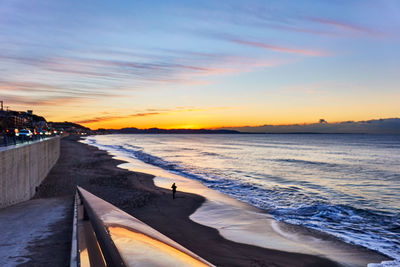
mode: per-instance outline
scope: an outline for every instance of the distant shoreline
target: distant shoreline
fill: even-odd
[[[381,133],[348,133],[338,132],[332,133],[310,132],[237,132],[232,132],[228,133],[222,132],[200,132],[202,131],[197,132],[193,131],[193,132],[141,132],[121,132],[115,131],[115,133],[113,129],[113,132],[105,133],[95,133],[99,135],[104,134],[145,134],[143,135],[150,134],[158,134],[162,135],[164,134],[168,135],[173,134],[185,135],[198,134],[203,134],[220,135],[224,134],[243,135],[278,135],[282,134],[293,135],[389,135],[400,135],[398,134],[393,134],[387,133],[389,134]]]
[[[128,164],[120,167],[132,171],[139,170],[142,172],[149,173],[157,177],[169,177],[171,178],[162,178],[161,180],[157,178],[155,182],[159,189],[166,188],[168,193],[170,184],[175,181],[182,186],[183,183],[185,185],[180,188],[186,188],[188,192],[199,194],[207,198],[207,202],[205,206],[203,204],[195,214],[190,215],[199,217],[190,217],[196,222],[218,230],[224,237],[239,243],[245,242],[245,243],[264,247],[278,249],[276,250],[282,249],[282,251],[297,251],[297,249],[292,250],[274,245],[272,244],[281,244],[285,243],[290,244],[291,242],[286,239],[284,241],[280,238],[276,237],[281,235],[282,231],[284,232],[283,236],[289,233],[294,234],[295,232],[300,241],[302,236],[304,238],[304,242],[301,246],[307,247],[309,244],[312,248],[313,245],[308,243],[309,237],[324,240],[321,244],[322,248],[317,248],[321,250],[320,255],[331,257],[327,255],[336,255],[345,252],[342,256],[330,258],[333,260],[339,262],[353,262],[357,258],[356,262],[363,264],[354,266],[363,266],[372,262],[380,262],[386,258],[379,252],[369,250],[359,246],[355,246],[347,244],[334,237],[325,234],[321,232],[313,232],[312,230],[300,227],[298,228],[292,225],[279,226],[279,230],[268,228],[269,223],[266,221],[262,226],[258,227],[254,223],[259,221],[259,217],[252,222],[253,215],[245,216],[245,208],[240,214],[240,216],[244,216],[248,219],[238,219],[238,222],[249,225],[253,225],[254,229],[247,232],[244,229],[241,233],[238,228],[234,232],[233,237],[230,235],[233,233],[228,230],[232,227],[232,223],[235,219],[235,213],[236,207],[230,211],[230,200],[220,211],[219,207],[224,202],[218,199],[216,207],[212,205],[213,201],[213,197],[214,193],[206,191],[195,186],[191,187],[186,182],[182,181],[175,174],[171,177],[167,174],[159,171],[154,171],[152,167],[148,168],[140,163],[140,159],[136,164],[137,160],[130,157],[124,153],[120,154],[118,153],[119,149],[107,148],[108,152],[118,158],[126,160]],[[103,141],[102,138],[94,142],[90,141],[84,143],[95,145],[97,142],[100,149],[104,149],[101,140],[108,144],[109,142],[104,140],[117,140],[120,138],[122,143],[126,143],[126,138],[130,138],[127,134],[125,138],[116,136],[116,137],[109,136],[109,139],[105,136]],[[254,239],[252,242],[248,243],[249,239],[254,233],[254,231],[259,231],[257,234],[257,238],[263,235],[263,240],[270,240],[271,243],[265,246],[260,245],[265,241],[260,243],[258,242],[253,243]],[[154,212],[150,212],[144,207],[142,208],[143,214],[148,219],[147,223],[151,224],[156,223],[154,216]],[[160,232],[166,232],[171,231],[170,225],[162,223],[154,227],[159,230],[164,229]],[[225,226],[223,223],[224,219],[222,214],[229,214],[229,221]],[[313,248],[309,251],[304,250],[301,252],[306,253],[313,254]],[[158,140],[158,135],[153,135],[153,141]],[[239,233],[242,238],[236,239],[234,236]],[[158,210],[165,210],[161,206],[157,206]],[[131,140],[137,140],[132,134]],[[189,242],[186,240],[182,240],[180,243]],[[234,134],[230,137],[228,136],[225,138],[234,138]],[[137,141],[133,141],[129,144],[135,144]],[[197,254],[201,255],[202,251],[198,251]],[[120,143],[116,142],[118,148],[121,143]],[[169,179],[169,184],[164,182]],[[212,134],[210,136],[204,138],[212,138]],[[144,158],[149,159],[147,154]],[[135,209],[135,212],[139,212],[140,210]],[[213,220],[218,223],[214,224],[212,222]],[[180,139],[178,135],[174,138]],[[207,218],[205,222],[201,219]],[[164,135],[166,139],[169,135]],[[213,211],[209,214],[207,213],[211,210]],[[259,211],[262,213],[265,211],[261,210]],[[348,252],[352,252],[348,255],[347,255]],[[206,260],[208,258],[203,256]],[[181,179],[185,181],[185,178]],[[321,252],[324,250],[325,248],[325,252]]]
[[[263,248],[251,245],[233,242],[222,237],[216,229],[201,225],[192,221],[189,216],[203,204],[205,200],[203,196],[178,191],[176,200],[171,199],[171,191],[155,186],[152,175],[125,170],[117,166],[125,161],[113,159],[111,155],[107,152],[79,142],[76,138],[71,137],[63,140],[64,145],[70,149],[69,155],[64,155],[68,162],[78,161],[84,163],[78,168],[69,168],[70,172],[68,177],[81,176],[77,182],[81,186],[96,195],[108,201],[149,225],[210,262],[219,266],[333,266],[338,266],[336,262],[319,256]]]
[[[330,123],[323,120],[317,123],[305,124],[275,125],[246,126],[234,127],[207,128],[197,129],[178,128],[172,129],[164,129],[155,127],[144,129],[133,127],[129,127],[113,129],[99,128],[96,131],[89,128],[72,122],[48,122],[59,130],[76,133],[97,134],[361,134],[384,135],[400,135],[400,118],[388,118],[386,119],[380,119],[364,121],[352,121],[336,122]]]

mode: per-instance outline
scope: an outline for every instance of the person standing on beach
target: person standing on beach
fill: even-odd
[[[175,200],[176,189],[177,187],[174,182],[171,187],[172,189],[173,200],[174,198]]]

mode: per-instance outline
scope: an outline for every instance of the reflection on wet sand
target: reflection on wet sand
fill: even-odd
[[[121,227],[113,226],[107,228],[114,242],[121,254],[127,264],[133,263],[139,266],[209,266],[181,251],[165,243],[144,234],[135,232]]]

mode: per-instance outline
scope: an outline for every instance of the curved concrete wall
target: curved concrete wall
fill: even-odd
[[[34,196],[36,187],[40,185],[40,184],[47,175],[58,159],[60,154],[60,137],[54,137],[49,139],[24,145],[20,145],[4,148],[0,148],[0,209],[23,201],[28,200]]]

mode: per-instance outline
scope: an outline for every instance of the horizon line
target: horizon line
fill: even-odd
[[[140,130],[158,129],[161,130],[218,130],[238,128],[254,128],[268,126],[278,127],[281,126],[304,126],[308,125],[329,124],[352,123],[360,123],[372,121],[399,119],[400,121],[400,117],[390,117],[388,118],[384,118],[361,120],[357,121],[353,120],[349,120],[337,121],[329,122],[323,119],[315,122],[290,123],[286,124],[263,124],[253,125],[231,126],[205,127],[184,127],[186,126],[180,127],[174,127],[160,128],[156,126],[147,128],[139,128],[134,126],[111,128],[104,128],[100,127],[95,130],[99,130],[101,129],[108,130],[113,130],[132,129],[134,128]],[[76,124],[83,126],[92,130],[91,128],[83,125],[76,122],[70,122]],[[65,123],[69,121],[65,121],[63,122],[56,122],[59,123]]]

